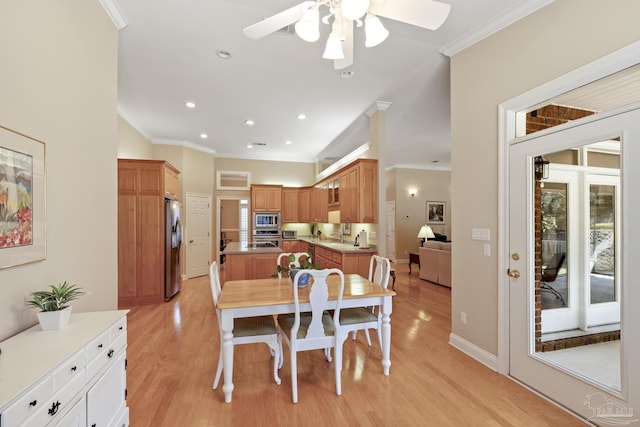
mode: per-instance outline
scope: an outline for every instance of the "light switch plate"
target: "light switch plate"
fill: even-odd
[[[473,228],[472,231],[472,240],[490,241],[490,229],[480,228]]]

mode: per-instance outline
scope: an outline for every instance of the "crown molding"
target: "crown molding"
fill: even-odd
[[[151,144],[164,145],[180,146],[184,147],[214,155],[216,154],[215,150],[189,141],[183,140],[178,140],[158,138],[151,139]]]
[[[117,0],[99,0],[100,4],[101,4],[108,15],[111,19],[115,26],[118,31],[128,26],[128,23],[116,1]]]
[[[392,103],[391,102],[383,101],[377,101],[364,113],[369,117],[371,117],[375,112],[380,111],[385,111],[390,107]]]
[[[439,52],[450,57],[473,45],[499,31],[507,27],[515,22],[544,7],[553,2],[555,0],[533,0],[529,1],[523,1],[490,20],[481,26],[443,47]]]

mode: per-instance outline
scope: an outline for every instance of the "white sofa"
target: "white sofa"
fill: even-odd
[[[419,278],[445,286],[451,287],[451,242],[428,241],[428,240],[423,243],[423,247],[419,247],[420,269]]]

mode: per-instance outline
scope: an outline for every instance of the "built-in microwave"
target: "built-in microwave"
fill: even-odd
[[[262,229],[267,228],[276,229],[280,229],[280,213],[268,212],[254,212],[254,229]]]

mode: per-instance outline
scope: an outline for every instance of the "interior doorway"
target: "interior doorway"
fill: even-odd
[[[187,277],[190,278],[202,276],[208,274],[209,261],[211,258],[211,196],[206,194],[186,193],[187,200],[186,207],[188,219],[187,226],[187,237],[186,241],[187,245],[186,253],[187,265]]]
[[[225,265],[225,258],[222,252],[232,242],[238,243],[246,245],[249,241],[250,215],[250,201],[248,197],[234,196],[220,196],[217,200],[217,207],[218,217],[216,234],[220,243],[217,249],[220,267],[224,269]]]

